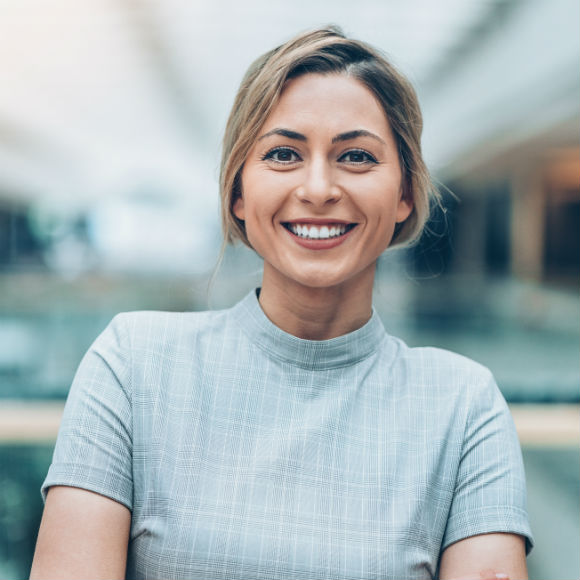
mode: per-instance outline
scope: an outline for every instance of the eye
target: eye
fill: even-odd
[[[263,156],[262,160],[270,160],[282,164],[290,164],[301,160],[300,156],[292,149],[285,147],[276,147],[268,152]]]
[[[378,163],[375,157],[369,153],[363,150],[358,149],[348,151],[341,156],[339,160],[350,164],[357,165],[361,165],[370,163],[374,164]]]

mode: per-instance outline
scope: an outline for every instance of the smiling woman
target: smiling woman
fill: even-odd
[[[70,392],[51,468],[43,487],[47,500],[31,577],[36,578],[90,577],[248,579],[526,578],[525,553],[532,543],[525,507],[525,484],[520,450],[509,411],[489,371],[471,360],[435,348],[411,348],[386,332],[371,304],[376,260],[387,248],[416,240],[425,222],[433,193],[420,149],[421,117],[415,93],[406,80],[374,49],[330,27],[303,34],[256,60],[243,81],[226,128],[222,163],[221,192],[225,240],[242,240],[265,259],[262,286],[231,309],[217,312],[178,314],[146,312],[118,315],[94,344],[82,362]]]
[[[390,244],[396,224],[405,222],[413,208],[412,196],[404,195],[398,147],[382,107],[372,93],[356,79],[343,74],[315,74],[309,73],[290,80],[285,86],[276,105],[271,111],[256,142],[247,155],[241,174],[240,189],[233,203],[233,213],[243,224],[248,242],[264,259],[264,273],[260,300],[265,313],[275,321],[278,310],[287,310],[277,290],[283,288],[294,298],[300,295],[306,305],[317,289],[321,307],[360,310],[345,326],[346,318],[332,315],[332,322],[323,324],[315,333],[288,319],[283,329],[302,338],[327,339],[354,330],[371,317],[371,303],[359,300],[372,286],[376,260]],[[329,292],[340,298],[331,300]]]

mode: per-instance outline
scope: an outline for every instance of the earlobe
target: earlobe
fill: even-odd
[[[399,201],[396,216],[396,222],[399,223],[404,222],[408,218],[412,211],[414,206],[412,199],[408,199],[407,197],[402,197]]]
[[[244,201],[242,196],[238,195],[233,204],[232,209],[234,214],[237,218],[241,220],[245,220],[245,214]]]

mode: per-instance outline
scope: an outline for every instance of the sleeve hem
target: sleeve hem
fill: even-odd
[[[75,466],[63,464],[58,465],[52,464],[40,491],[44,502],[49,488],[55,486],[65,486],[83,489],[97,493],[118,502],[132,511],[132,482],[119,475],[89,467]]]
[[[509,533],[523,536],[526,541],[526,555],[530,553],[534,545],[534,540],[529,526],[526,512],[513,506],[496,506],[498,507],[480,508],[475,518],[473,512],[465,512],[456,515],[449,520],[447,528],[441,547],[441,552],[454,543],[472,536],[490,533]]]

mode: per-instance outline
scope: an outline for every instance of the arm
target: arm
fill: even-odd
[[[68,396],[51,466],[43,486],[46,502],[30,578],[125,578],[125,571],[133,495],[132,466],[132,421],[131,354],[129,338],[121,319],[116,318],[99,337],[83,358]]]
[[[30,576],[31,580],[38,579],[48,580],[52,578],[61,580],[68,579],[125,579],[125,573],[131,517],[130,511],[122,504],[98,494],[78,488],[55,486],[49,490],[42,520]]]
[[[486,373],[485,380],[474,385],[471,390],[461,456],[458,468],[453,497],[443,541],[439,567],[441,578],[446,580],[465,579],[486,580],[497,576],[517,580],[527,578],[525,557],[533,542],[527,518],[525,478],[520,448],[515,427],[507,406],[491,375]]]
[[[519,535],[502,533],[490,533],[467,538],[451,545],[442,553],[439,576],[440,580],[465,580],[469,579],[480,580],[492,580],[496,578],[502,578],[506,580],[528,580],[525,556],[525,539]]]

